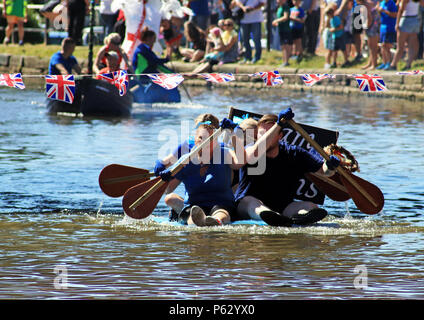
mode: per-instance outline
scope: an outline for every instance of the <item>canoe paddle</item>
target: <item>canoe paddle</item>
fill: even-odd
[[[123,196],[128,189],[138,184],[149,180],[155,174],[147,170],[134,167],[117,164],[112,164],[103,168],[99,176],[99,185],[102,191],[107,195],[111,197],[118,197]]]
[[[347,190],[340,180],[338,173],[336,173],[331,177],[321,175],[314,173],[308,173],[304,176],[317,186],[317,188],[331,199],[335,201],[339,201],[340,202],[349,200],[351,197]]]
[[[347,190],[358,209],[362,212],[368,214],[375,214],[381,211],[384,205],[384,196],[379,188],[373,184],[365,180],[358,177],[347,171],[343,167],[339,166],[336,169],[340,176],[340,180]],[[329,156],[321,147],[317,142],[313,140],[305,130],[293,120],[285,120],[326,160],[329,161]]]
[[[159,177],[158,177],[149,181],[141,183],[127,190],[124,195],[122,202],[122,205],[125,213],[130,217],[136,219],[141,219],[145,218],[151,214],[168,186],[169,182],[164,181]],[[200,151],[208,143],[213,139],[221,134],[222,129],[218,128],[215,132],[199,145],[194,148],[190,153],[183,158],[181,158],[177,165],[171,169],[172,176],[180,171],[187,163],[186,159],[189,159]]]

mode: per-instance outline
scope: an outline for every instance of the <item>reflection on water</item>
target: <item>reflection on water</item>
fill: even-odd
[[[18,96],[14,91],[0,89],[0,102],[3,106],[3,115],[0,121],[0,246],[2,257],[0,264],[0,298],[71,299],[81,298],[146,299],[275,299],[424,298],[423,252],[424,164],[424,116],[423,105],[389,99],[318,95],[280,91],[212,90],[189,88],[195,104],[189,104],[183,92],[183,103],[175,105],[135,106],[132,119],[88,119],[77,117],[52,117],[45,114],[43,93],[26,90]],[[105,165],[118,163],[151,169],[161,146],[167,140],[157,140],[163,129],[170,130],[179,138],[182,133],[180,124],[204,112],[214,113],[221,118],[227,114],[229,104],[250,111],[275,113],[288,106],[292,106],[298,122],[340,131],[339,142],[356,156],[362,169],[358,175],[382,188],[386,200],[383,212],[372,217],[359,213],[352,201],[348,202],[349,217],[345,204],[327,200],[325,206],[331,215],[317,225],[297,228],[274,228],[266,226],[237,225],[205,229],[163,223],[168,210],[161,200],[153,218],[137,221],[123,217],[120,199],[111,199],[102,194],[97,184],[98,174]],[[66,289],[60,281],[66,274]]]

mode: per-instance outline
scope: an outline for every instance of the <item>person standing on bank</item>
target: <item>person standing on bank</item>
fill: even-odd
[[[295,201],[294,198],[299,179],[307,172],[313,172],[329,176],[333,175],[340,162],[336,156],[330,156],[330,161],[325,161],[318,155],[298,146],[289,145],[285,142],[281,141],[283,133],[281,127],[286,120],[290,120],[295,116],[290,107],[279,113],[278,117],[274,115],[265,115],[258,121],[258,139],[253,146],[249,146],[245,150],[246,163],[240,171],[240,182],[235,195],[238,219],[247,219],[262,220],[272,226],[290,226],[294,224],[301,225],[310,224],[323,219],[327,215],[327,211],[308,201]],[[249,169],[254,168],[261,164],[261,157],[265,157],[264,173],[260,175],[249,174]],[[270,187],[272,183],[279,183],[278,187]],[[265,148],[259,146],[265,144]],[[254,159],[259,159],[254,163]]]
[[[264,19],[261,8],[265,5],[265,0],[234,0],[231,5],[231,9],[237,6],[242,9],[244,13],[244,17],[240,21],[240,29],[242,41],[245,50],[245,54],[244,59],[241,63],[252,63],[254,64],[261,59],[262,48],[261,43],[261,29],[262,23]],[[254,43],[255,49],[255,55],[252,61],[252,49],[250,45],[250,40],[251,34]]]
[[[67,29],[68,33],[68,37],[73,38],[77,45],[82,45],[82,32],[84,25],[85,15],[89,12],[90,8],[90,0],[66,0],[66,5],[68,12],[68,25]]]
[[[7,20],[7,26],[5,32],[5,37],[3,42],[6,46],[10,41],[12,35],[15,24],[17,24],[18,28],[19,45],[22,46],[24,42],[24,23],[26,23],[28,18],[27,13],[27,0],[3,0],[3,15]]]

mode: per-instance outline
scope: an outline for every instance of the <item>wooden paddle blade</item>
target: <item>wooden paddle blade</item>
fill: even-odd
[[[139,168],[116,164],[112,164],[105,167],[101,172],[99,176],[99,185],[102,191],[107,195],[111,197],[118,197],[123,196],[126,191],[130,188],[136,185],[146,181],[150,179],[151,174],[148,170]]]
[[[352,198],[355,204],[360,211],[367,214],[376,214],[380,212],[384,206],[384,195],[378,187],[373,184],[350,173],[346,173],[368,194],[368,196],[362,192],[356,187],[347,179],[342,175],[340,175],[340,179],[348,191]]]
[[[326,177],[315,174],[307,173],[306,177],[317,186],[317,188],[331,199],[335,201],[340,201],[340,202],[349,200],[351,197],[347,190],[344,186],[340,180],[337,173],[331,177]]]
[[[125,213],[130,217],[136,219],[141,219],[145,218],[151,214],[156,207],[167,187],[169,183],[163,183],[157,190],[150,194],[148,198],[140,205],[133,209],[130,208],[139,198],[145,194],[162,179],[158,177],[156,178],[139,184],[127,190],[124,195],[122,202],[122,205]]]

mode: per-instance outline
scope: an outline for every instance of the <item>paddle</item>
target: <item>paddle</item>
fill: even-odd
[[[375,214],[381,211],[384,205],[384,196],[379,188],[371,183],[354,175],[339,165],[336,169],[340,176],[341,181],[347,190],[358,209],[362,212],[368,214]],[[302,127],[297,124],[294,120],[285,120],[319,153],[325,160],[329,160],[329,155],[322,149],[320,145],[313,140]]]
[[[122,205],[125,213],[129,216],[135,219],[143,219],[151,214],[165,191],[169,183],[164,181],[159,177],[152,180],[138,184],[125,192],[122,202]],[[215,132],[199,145],[194,148],[189,154],[182,158],[180,160],[177,164],[171,171],[172,175],[174,175],[180,171],[187,163],[185,160],[197,154],[204,146],[221,133],[222,129],[218,128]]]
[[[130,188],[134,186],[150,179],[150,177],[154,176],[154,173],[147,170],[123,165],[116,164],[112,164],[103,168],[99,176],[99,185],[102,191],[107,195],[111,197],[118,197],[123,196],[126,191]]]
[[[337,173],[331,177],[328,177],[314,173],[307,173],[305,176],[312,182],[317,186],[317,188],[331,199],[335,201],[348,201],[351,197],[347,190],[344,186],[339,179],[338,173]]]

